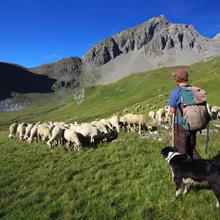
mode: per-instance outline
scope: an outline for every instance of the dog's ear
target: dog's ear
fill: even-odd
[[[164,151],[169,152],[176,152],[176,151],[175,147],[167,146],[161,149]]]

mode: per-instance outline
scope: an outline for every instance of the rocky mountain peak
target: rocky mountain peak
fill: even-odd
[[[182,24],[174,24],[168,21],[164,15],[160,15],[160,16],[152,18],[142,24],[132,28],[126,30],[112,36],[100,42],[95,45],[85,54],[83,58],[83,62],[91,64],[97,67],[101,66],[109,62],[119,56],[123,54],[127,54],[133,51],[144,50],[145,56],[152,58],[163,55],[166,51],[170,50],[174,50],[193,49],[197,53],[202,53],[208,50],[205,44],[207,39],[199,34],[192,25]]]
[[[161,23],[166,24],[170,23],[164,15],[159,15],[161,16],[157,16],[152,18],[145,22],[146,23]]]

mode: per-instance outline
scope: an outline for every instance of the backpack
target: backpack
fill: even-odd
[[[206,92],[203,90],[197,87],[193,86],[185,86],[180,88],[180,110],[182,114],[182,124],[183,128],[189,131],[198,131],[206,128],[208,124],[211,119],[211,115],[210,117],[206,104],[207,98]]]

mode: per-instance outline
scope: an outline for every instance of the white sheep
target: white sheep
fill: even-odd
[[[90,139],[90,143],[95,143],[95,139],[102,138],[101,131],[96,127],[88,123],[82,123],[82,124],[78,126],[75,128],[75,132],[79,133],[85,137],[89,137]]]
[[[217,119],[218,118],[218,114],[220,111],[220,107],[216,106],[212,106],[211,109],[211,115],[213,119]]]
[[[42,124],[38,126],[37,131],[37,138],[39,142],[40,140],[43,141],[49,140],[51,138],[51,134],[53,126],[48,127],[48,125],[44,124]]]
[[[30,132],[32,128],[34,125],[35,124],[30,124],[28,123],[26,128],[25,131],[24,140],[27,140],[29,138],[30,134]]]
[[[106,140],[107,142],[109,138],[110,138],[113,131],[111,128],[110,130],[110,128],[99,121],[94,121],[90,123],[92,124],[90,125],[92,125],[99,129],[99,130],[102,134],[102,137],[101,135],[100,140],[103,140],[105,142]]]
[[[37,131],[38,127],[40,124],[41,123],[36,123],[31,129],[30,131],[30,135],[28,139],[27,140],[30,144],[35,138],[35,142],[39,141],[37,139]]]
[[[9,130],[9,136],[7,137],[11,138],[16,137],[17,127],[18,127],[18,123],[14,123],[10,125]]]
[[[47,144],[50,148],[54,146],[60,144],[58,143],[62,144],[63,142],[65,128],[63,127],[56,126],[52,129],[52,133],[50,138],[47,142]]]
[[[114,129],[115,127],[118,133],[120,132],[119,120],[119,117],[115,115],[114,115],[108,119]]]
[[[211,112],[216,113],[218,113],[220,111],[220,107],[218,106],[212,106],[211,108]]]
[[[77,134],[74,129],[66,129],[64,132],[64,138],[67,142],[66,146],[68,150],[69,148],[70,150],[70,147],[73,143],[74,147],[74,150],[79,150],[81,146],[81,143],[79,139]]]
[[[102,119],[100,120],[99,120],[102,124],[106,125],[108,128],[113,129],[112,125],[108,119]]]
[[[165,114],[163,120],[166,124],[167,123],[171,122],[171,115],[170,111],[171,107],[169,106],[165,106],[164,110],[165,112]]]
[[[19,124],[18,123],[17,131],[16,132],[18,138],[19,136],[20,141],[21,139],[22,141],[25,134],[25,129],[27,125],[24,121],[23,123]]]
[[[150,111],[148,114],[148,118],[152,121],[154,122],[156,115],[156,114],[154,111]]]
[[[137,124],[138,128],[139,134],[141,134],[141,127],[146,124],[145,123],[144,118],[142,114],[138,115],[130,113],[129,113],[121,117],[120,116],[120,121],[125,127],[127,124],[128,133],[129,131],[129,130],[133,131],[135,130],[131,127],[133,126],[134,128]]]
[[[102,133],[107,134],[108,134],[109,131],[107,126],[102,123],[99,121],[94,121],[90,123],[92,125],[98,128]]]
[[[165,116],[165,112],[164,108],[160,108],[156,113],[156,117],[155,117],[158,124],[159,125],[161,125],[164,120]]]
[[[70,124],[69,127],[70,129],[74,129],[74,130],[81,124],[77,124],[73,123],[75,124]]]
[[[53,122],[53,126],[64,127],[68,125],[64,122]]]

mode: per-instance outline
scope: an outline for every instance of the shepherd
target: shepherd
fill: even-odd
[[[182,154],[186,154],[192,159],[202,159],[196,148],[196,136],[197,132],[202,130],[206,128],[211,118],[208,112],[206,104],[207,100],[206,92],[200,88],[189,85],[188,80],[188,71],[184,69],[176,69],[172,74],[173,79],[176,84],[176,88],[172,90],[169,101],[168,105],[170,106],[170,114],[173,115],[173,129],[172,133],[173,141],[172,145],[175,147],[178,152]]]

